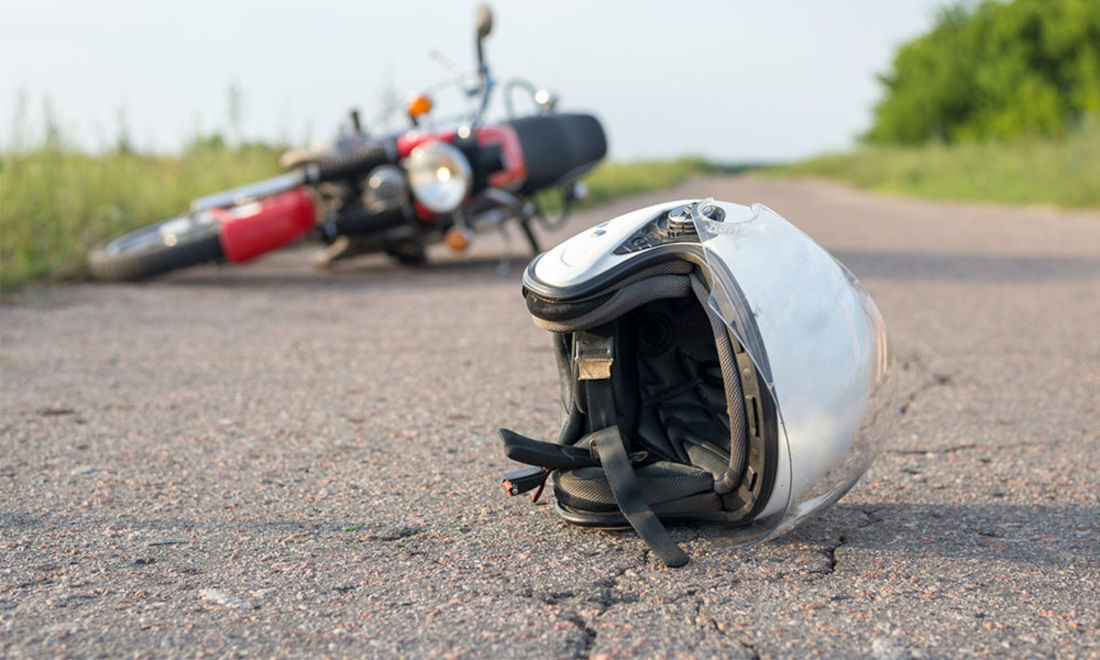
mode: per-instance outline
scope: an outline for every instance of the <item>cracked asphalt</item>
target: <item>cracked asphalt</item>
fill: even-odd
[[[688,182],[673,191],[627,199],[582,213],[548,243],[627,210],[665,199],[706,196],[740,202],[763,201],[806,230],[860,276],[884,312],[897,349],[901,413],[885,452],[838,506],[786,537],[749,549],[727,550],[720,536],[689,527],[673,530],[693,560],[681,570],[656,566],[636,537],[567,527],[545,505],[504,497],[499,474],[508,467],[493,431],[503,425],[540,438],[555,432],[557,387],[548,335],[531,324],[518,290],[524,257],[502,265],[501,252],[522,247],[492,238],[427,270],[404,269],[377,257],[354,260],[324,274],[310,268],[310,249],[294,248],[244,268],[202,267],[141,285],[74,285],[31,291],[0,311],[0,657],[298,656],[545,657],[1100,657],[1100,214],[917,201],[869,195],[826,183],[719,177]]]

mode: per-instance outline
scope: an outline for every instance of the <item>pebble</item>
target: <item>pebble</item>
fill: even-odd
[[[235,609],[255,609],[254,605],[248,601],[231,595],[219,590],[208,588],[204,588],[199,591],[200,598],[205,601],[209,601],[227,607]]]

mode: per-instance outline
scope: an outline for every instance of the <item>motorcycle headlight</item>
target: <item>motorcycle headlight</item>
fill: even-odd
[[[406,160],[406,166],[410,187],[417,200],[434,213],[448,213],[456,209],[467,195],[471,185],[472,173],[469,162],[458,148],[443,142],[431,142],[414,148]]]

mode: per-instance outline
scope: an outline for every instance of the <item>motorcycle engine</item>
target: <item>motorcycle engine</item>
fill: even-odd
[[[403,170],[395,165],[380,165],[371,171],[365,183],[362,195],[363,205],[370,214],[398,210],[409,202],[408,189]]]

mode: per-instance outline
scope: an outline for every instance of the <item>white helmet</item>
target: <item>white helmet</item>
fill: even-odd
[[[501,429],[508,457],[537,467],[507,473],[504,484],[512,495],[539,486],[551,475],[557,500],[555,511],[568,522],[587,526],[632,527],[670,567],[687,563],[687,557],[668,535],[663,522],[719,524],[731,527],[735,545],[752,543],[780,533],[839,499],[867,468],[881,446],[895,413],[890,343],[879,310],[854,276],[814,241],[769,208],[711,201],[681,200],[637,210],[586,230],[536,258],[524,273],[524,294],[535,323],[555,334],[564,414],[557,443],[541,442]]]

